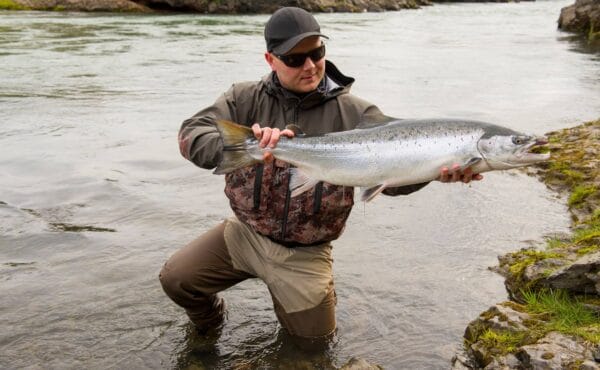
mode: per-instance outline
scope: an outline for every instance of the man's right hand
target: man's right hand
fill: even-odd
[[[294,131],[287,129],[281,130],[277,128],[264,127],[260,127],[259,123],[255,123],[251,127],[253,131],[254,135],[259,141],[259,146],[262,148],[266,148],[270,149],[275,148],[281,136],[285,136],[290,138],[294,136]],[[270,162],[273,160],[273,156],[270,151],[266,150],[263,155],[263,160],[266,162]]]

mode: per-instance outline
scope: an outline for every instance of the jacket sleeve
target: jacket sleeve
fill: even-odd
[[[382,123],[391,118],[386,116],[385,116],[377,106],[371,104],[366,106],[361,119],[361,122],[373,122],[375,123],[380,122]],[[383,194],[390,196],[407,195],[414,192],[419,190],[426,186],[430,182],[422,183],[404,186],[387,188],[382,191],[382,195]]]
[[[189,160],[199,167],[207,169],[212,169],[218,165],[222,157],[222,151],[223,145],[218,131],[215,125],[217,119],[236,121],[235,109],[235,100],[232,86],[231,88],[217,99],[214,104],[202,110],[183,122],[178,135],[180,151],[183,157]]]

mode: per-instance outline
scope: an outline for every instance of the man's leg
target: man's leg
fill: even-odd
[[[188,316],[198,329],[203,331],[220,324],[224,317],[224,301],[215,294],[253,276],[245,272],[234,269],[223,237],[225,222],[210,230],[175,253],[165,264],[160,272],[159,279],[166,294],[177,304],[185,309]]]
[[[290,313],[286,313],[273,294],[271,294],[276,315],[280,323],[288,332],[296,344],[301,348],[305,350],[312,351],[326,349],[334,335],[336,327],[335,308],[337,300],[332,280],[327,294],[321,303],[315,307],[306,310]]]

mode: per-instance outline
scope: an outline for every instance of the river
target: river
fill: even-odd
[[[343,235],[334,245],[338,322],[337,338],[329,352],[311,356],[298,352],[279,329],[265,285],[252,279],[225,292],[229,316],[215,348],[208,353],[196,351],[184,313],[165,296],[156,277],[162,265],[173,252],[230,214],[223,190],[223,179],[193,166],[179,155],[176,137],[181,122],[211,102],[235,81],[257,79],[268,71],[263,55],[262,27],[268,16],[146,15],[43,12],[0,12],[0,369],[230,369],[326,369],[343,364],[355,355],[390,369],[446,369],[468,323],[489,306],[507,298],[502,278],[487,268],[497,264],[497,256],[543,240],[546,234],[567,231],[569,224],[565,201],[533,178],[516,171],[488,173],[482,181],[468,185],[433,183],[411,196],[392,198],[380,197],[368,204],[357,203]],[[398,12],[316,15],[329,39],[328,56],[342,71],[357,78],[353,92],[378,105],[388,115],[409,118],[443,117],[479,119],[539,134],[600,117],[600,54],[587,52],[585,43],[555,28],[560,9],[571,2],[554,0],[503,4],[448,4]]]

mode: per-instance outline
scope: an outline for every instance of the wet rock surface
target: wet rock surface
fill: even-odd
[[[558,21],[558,27],[563,30],[587,34],[592,34],[589,36],[596,38],[598,33],[600,36],[600,1],[596,0],[577,0],[575,3],[562,9]]]

